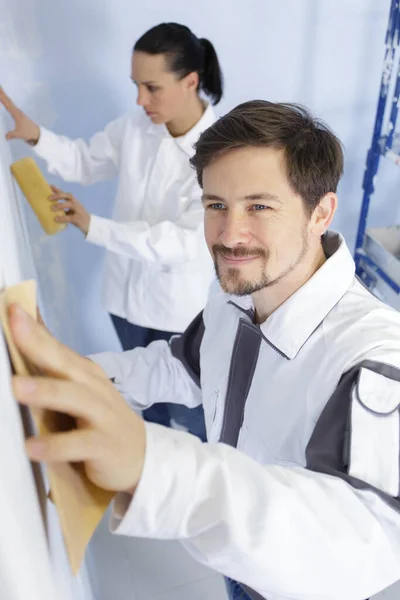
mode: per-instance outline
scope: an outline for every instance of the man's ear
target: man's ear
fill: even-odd
[[[323,196],[314,211],[311,218],[310,231],[320,238],[328,229],[333,219],[338,203],[338,199],[336,193],[330,192]]]

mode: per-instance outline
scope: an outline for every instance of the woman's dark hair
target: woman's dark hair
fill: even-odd
[[[203,132],[195,146],[195,153],[190,162],[196,170],[199,183],[202,188],[203,170],[225,152],[243,147],[272,148],[283,150],[285,158],[288,179],[293,190],[302,197],[307,209],[312,213],[324,195],[330,192],[335,192],[343,172],[343,151],[341,143],[325,123],[317,119],[303,106],[287,103],[273,103],[266,101],[256,100],[241,104],[225,115]]]
[[[165,54],[169,70],[177,75],[180,80],[192,72],[198,72],[200,82],[199,87],[205,94],[211,98],[213,104],[217,104],[221,99],[223,92],[223,77],[216,52],[211,42],[204,38],[198,39],[188,27],[175,23],[164,23],[154,27],[145,33],[135,44],[134,50],[152,55]]]

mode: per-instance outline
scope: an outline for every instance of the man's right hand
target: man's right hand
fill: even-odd
[[[40,130],[39,126],[14,104],[1,87],[0,88],[0,104],[2,104],[14,120],[14,129],[8,132],[6,135],[6,140],[19,139],[24,140],[34,146],[39,140],[40,134]]]
[[[76,417],[77,428],[67,431],[60,431],[29,439],[26,443],[26,449],[31,460],[49,463],[83,462],[87,476],[96,485],[107,490],[133,493],[140,479],[145,459],[146,437],[145,423],[129,406],[113,385],[99,365],[77,354],[57,341],[46,329],[14,305],[9,310],[10,329],[16,346],[37,374],[29,377],[13,376],[14,395],[20,403],[35,408],[53,410]]]

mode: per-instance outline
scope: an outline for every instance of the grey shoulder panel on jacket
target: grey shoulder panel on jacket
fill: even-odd
[[[346,481],[356,489],[373,491],[395,510],[400,512],[400,492],[399,488],[396,495],[391,495],[371,484],[361,479],[351,475],[351,463],[350,450],[352,431],[351,411],[354,391],[358,388],[361,374],[363,370],[367,370],[391,381],[399,383],[399,403],[400,401],[400,368],[380,362],[369,360],[364,360],[343,375],[336,389],[326,404],[316,424],[306,448],[306,469],[338,477]],[[399,480],[400,480],[400,457],[396,456],[396,460]],[[379,419],[381,415],[377,414],[375,418]],[[399,406],[395,409],[399,412]],[[400,437],[400,427],[398,433]]]

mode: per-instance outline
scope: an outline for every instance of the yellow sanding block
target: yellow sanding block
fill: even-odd
[[[53,192],[50,186],[41,172],[38,166],[33,158],[29,157],[16,161],[11,166],[11,171],[24,195],[38,218],[45,232],[51,236],[66,228],[66,224],[62,223],[58,223],[54,221],[56,213],[51,210],[52,203],[49,199]]]

